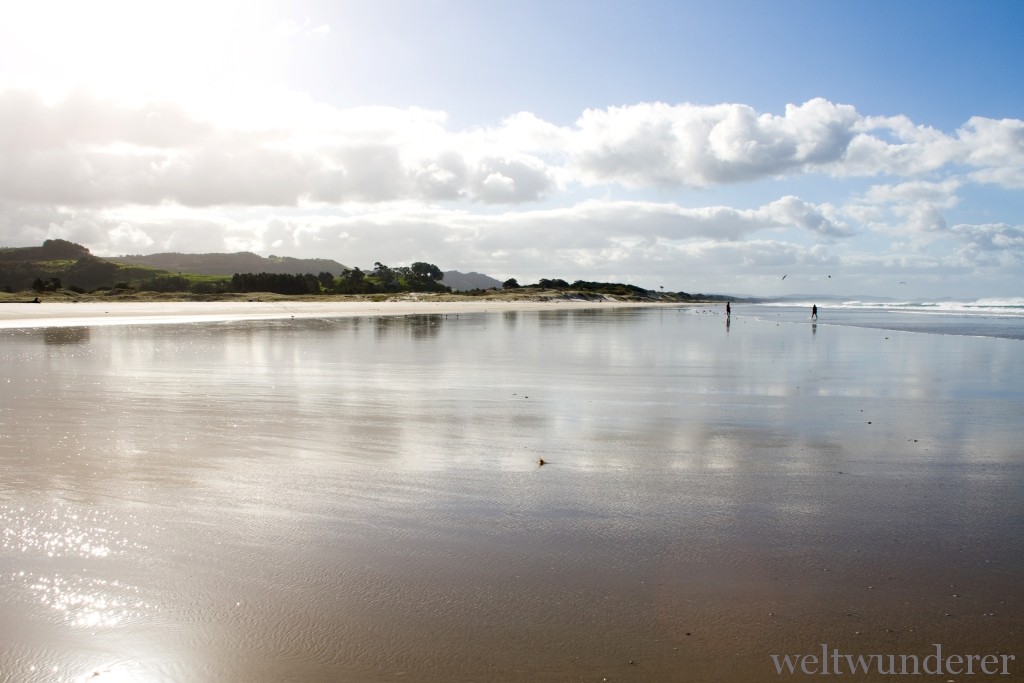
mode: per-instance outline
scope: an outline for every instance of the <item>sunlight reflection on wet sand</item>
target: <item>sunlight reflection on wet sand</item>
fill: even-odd
[[[1022,365],[1016,342],[832,329],[790,327],[669,310],[626,309],[274,321],[90,328],[69,334],[17,329],[0,336],[7,374],[0,386],[0,517],[5,529],[0,545],[1,671],[13,680],[405,680],[432,681],[587,679],[764,681],[775,648],[809,652],[820,643],[911,652],[939,641],[966,651],[1012,651],[1018,642],[1024,545],[1020,537]]]

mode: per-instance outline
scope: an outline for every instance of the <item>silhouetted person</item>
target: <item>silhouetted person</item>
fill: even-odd
[[[726,315],[729,316],[731,315],[731,307],[729,302],[727,302],[725,309]]]
[[[814,321],[818,319],[818,310],[816,304],[812,306],[812,312],[811,317]]]

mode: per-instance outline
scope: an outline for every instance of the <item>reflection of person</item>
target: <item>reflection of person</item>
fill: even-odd
[[[811,315],[812,319],[817,320],[818,318],[818,310],[816,304],[815,304],[813,305],[812,306],[812,311]]]

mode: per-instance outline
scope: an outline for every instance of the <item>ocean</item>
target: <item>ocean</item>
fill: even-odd
[[[793,323],[810,323],[811,307],[817,304],[819,311],[817,323],[821,325],[839,325],[932,334],[990,337],[1024,340],[1024,298],[984,298],[973,301],[909,302],[831,301],[813,301],[733,305],[733,315],[752,315],[766,321]]]

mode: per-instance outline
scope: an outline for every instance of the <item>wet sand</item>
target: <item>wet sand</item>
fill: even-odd
[[[656,304],[607,301],[600,302],[559,299],[543,301],[498,301],[485,299],[464,301],[431,301],[425,296],[424,300],[366,301],[342,301],[320,302],[276,300],[269,301],[151,302],[88,302],[0,303],[0,329],[31,327],[63,327],[136,324],[160,324],[293,318],[318,318],[395,315],[461,314],[504,311],[576,310],[613,307],[704,306],[709,304]]]
[[[686,309],[554,308],[527,311],[483,313],[233,321],[218,323],[12,329],[0,335],[6,377],[0,388],[0,514],[5,530],[0,549],[0,680],[280,681],[719,681],[822,680],[810,675],[776,674],[771,654],[820,654],[823,643],[846,654],[930,655],[936,642],[949,654],[1015,654],[1008,680],[1022,680],[1024,629],[1024,451],[1024,370],[1019,342],[771,323]],[[914,680],[989,680],[982,676],[914,676]],[[890,680],[875,674],[842,680]]]

